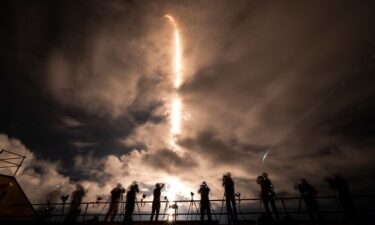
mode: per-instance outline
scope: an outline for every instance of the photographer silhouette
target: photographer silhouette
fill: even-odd
[[[207,211],[208,221],[212,221],[211,214],[210,204],[209,195],[210,189],[206,183],[204,180],[200,186],[200,190],[199,188],[198,192],[201,196],[200,204],[200,208],[201,222],[205,221],[204,220],[204,215],[205,211]]]
[[[267,173],[263,173],[262,176],[258,176],[257,181],[261,188],[261,192],[260,194],[265,207],[266,212],[271,218],[272,216],[271,212],[269,208],[269,203],[270,203],[274,214],[275,214],[277,220],[279,220],[279,217],[277,209],[275,203],[274,199],[276,195],[275,194],[272,182],[271,181],[268,177],[268,175]]]
[[[132,185],[129,186],[128,189],[126,196],[125,212],[125,216],[122,224],[132,224],[133,222],[132,215],[134,211],[136,198],[136,194],[139,192],[139,188],[137,182],[135,181],[133,181]]]
[[[111,218],[110,221],[112,222],[117,214],[120,202],[123,200],[123,195],[125,192],[125,190],[120,183],[119,183],[116,188],[112,189],[111,194],[110,206],[108,211],[105,217],[104,221],[107,221],[108,218],[111,214]]]
[[[160,208],[161,204],[160,203],[160,199],[161,191],[165,185],[166,184],[161,183],[157,183],[154,190],[153,195],[154,196],[152,204],[152,211],[150,221],[152,221],[155,213],[155,221],[158,221],[159,211],[160,213]]]
[[[230,222],[235,223],[238,221],[237,214],[236,204],[235,199],[234,182],[232,178],[231,177],[231,172],[230,174],[229,172],[224,175],[223,174],[222,183],[223,181],[222,185],[224,186],[225,193],[224,193],[226,201],[227,211],[228,217],[228,221],[232,221]]]

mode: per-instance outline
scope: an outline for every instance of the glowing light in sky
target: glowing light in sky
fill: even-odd
[[[188,185],[177,178],[176,177],[168,176],[166,179],[167,181],[165,189],[166,195],[168,198],[170,206],[171,205],[175,203],[173,201],[177,200],[177,197],[185,196],[189,195],[189,194],[191,190]],[[168,212],[168,218],[167,216],[168,221],[172,221],[174,217],[175,211],[175,209],[169,207]]]
[[[180,133],[180,129],[181,113],[181,102],[179,98],[178,93],[174,96],[174,98],[172,104],[172,125],[171,130],[172,134],[174,137]]]
[[[172,24],[174,28],[174,40],[175,44],[174,49],[174,86],[175,91],[174,96],[172,101],[171,114],[171,144],[174,150],[176,150],[176,146],[177,138],[181,131],[180,129],[181,115],[181,101],[178,92],[180,86],[182,82],[182,67],[181,46],[179,33],[177,25],[173,17],[169,15],[165,15],[169,20]]]
[[[179,89],[182,83],[182,61],[181,44],[180,37],[177,25],[173,17],[169,15],[164,16],[170,21],[174,28],[174,39],[173,74],[173,85],[174,89],[173,98],[171,104],[171,119],[170,117],[171,127],[170,131],[171,135],[171,144],[173,151],[177,151],[177,138],[181,131],[180,127],[181,121],[181,117],[182,105],[181,100],[179,94]],[[171,205],[175,203],[172,202],[179,196],[186,196],[191,191],[181,181],[174,177],[167,177],[166,192]],[[175,209],[171,208],[167,210],[169,215],[168,218],[169,221],[173,220],[173,216],[175,212]]]

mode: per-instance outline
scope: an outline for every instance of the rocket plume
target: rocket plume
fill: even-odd
[[[180,133],[181,111],[181,101],[178,92],[182,82],[182,71],[181,54],[181,50],[180,37],[177,25],[173,17],[169,15],[164,15],[172,24],[174,28],[174,40],[175,44],[174,49],[174,60],[173,58],[174,66],[174,73],[173,71],[174,77],[174,96],[172,101],[171,112],[171,144],[174,151],[176,150],[176,146],[177,138]]]
[[[180,133],[181,113],[181,101],[179,95],[179,89],[181,85],[182,81],[182,76],[181,49],[180,38],[178,28],[176,23],[173,17],[169,15],[164,16],[170,21],[174,28],[174,50],[173,63],[174,67],[173,72],[173,83],[174,91],[170,111],[171,109],[170,118],[171,126],[170,128],[171,140],[170,144],[173,151],[177,151],[177,139]],[[178,194],[177,190],[183,190],[184,185],[179,181],[175,178],[169,176],[166,189],[167,189],[169,200],[174,201]],[[168,220],[173,220],[174,210],[170,208],[168,212]]]

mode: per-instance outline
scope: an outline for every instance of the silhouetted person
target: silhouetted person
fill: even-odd
[[[199,190],[198,191],[199,194],[201,195],[200,206],[201,222],[205,221],[204,220],[205,211],[207,211],[208,221],[212,221],[211,215],[210,204],[209,195],[210,189],[206,183],[207,182],[202,182],[202,183]]]
[[[352,199],[347,183],[342,177],[338,175],[334,175],[333,178],[326,178],[325,181],[329,183],[328,184],[330,188],[336,191],[338,200],[343,211],[352,224],[360,224],[361,218],[357,209]]]
[[[80,207],[81,205],[82,200],[85,195],[85,192],[83,188],[80,184],[76,184],[76,189],[72,192],[71,197],[71,202],[70,209],[69,213],[66,218],[66,221],[70,222],[75,221],[78,217],[81,211]]]
[[[158,221],[158,218],[160,210],[161,204],[160,202],[161,190],[164,188],[165,184],[159,183],[157,183],[153,192],[153,196],[152,209],[150,221],[152,221],[155,214],[155,221]]]
[[[274,201],[275,195],[274,189],[271,181],[268,177],[268,175],[267,173],[263,173],[262,176],[258,176],[257,181],[257,182],[261,187],[261,192],[260,194],[265,207],[266,213],[270,216],[272,217],[272,214],[269,208],[269,203],[271,204],[272,210],[275,215],[276,219],[279,220],[279,217],[277,209]]]
[[[120,202],[123,200],[123,195],[125,192],[125,190],[120,183],[116,186],[118,187],[113,188],[111,192],[111,197],[109,209],[105,217],[104,221],[107,221],[108,217],[111,215],[110,221],[112,222],[117,214]]]
[[[317,193],[316,189],[304,179],[302,177],[301,182],[301,183],[296,185],[295,187],[300,193],[302,198],[304,199],[307,210],[311,220],[314,224],[316,223],[314,214],[316,214],[318,218],[319,224],[323,224],[323,219],[321,214],[319,205],[315,197]]]
[[[230,219],[233,222],[237,222],[238,218],[237,217],[237,212],[235,199],[234,182],[232,178],[231,179],[231,174],[228,172],[227,174],[223,175],[222,181],[223,181],[222,185],[224,186],[225,191],[224,196],[225,194],[226,204],[227,208],[228,220]]]
[[[52,203],[57,203],[59,200],[59,196],[62,196],[61,187],[57,185],[53,191],[48,192],[45,199],[46,203],[45,205],[41,205],[37,210],[38,216],[41,218],[38,218],[42,220],[46,219],[51,216],[53,210],[56,208],[54,204]]]
[[[125,214],[124,221],[123,219],[123,224],[131,224],[133,223],[132,216],[135,207],[136,195],[139,191],[138,184],[134,181],[131,186],[130,185],[126,194]]]

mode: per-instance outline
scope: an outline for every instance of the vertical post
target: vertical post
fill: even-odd
[[[299,201],[298,209],[297,216],[297,223],[299,223],[300,215],[302,200],[302,196],[300,196]]]
[[[177,208],[178,210],[177,206],[178,208],[177,203],[178,202],[174,201],[175,209],[175,215],[173,216],[175,216],[174,220],[175,224],[177,220],[177,215],[178,213]]]
[[[89,203],[86,203],[86,205],[83,217],[82,216],[82,221],[83,223],[88,209]]]

